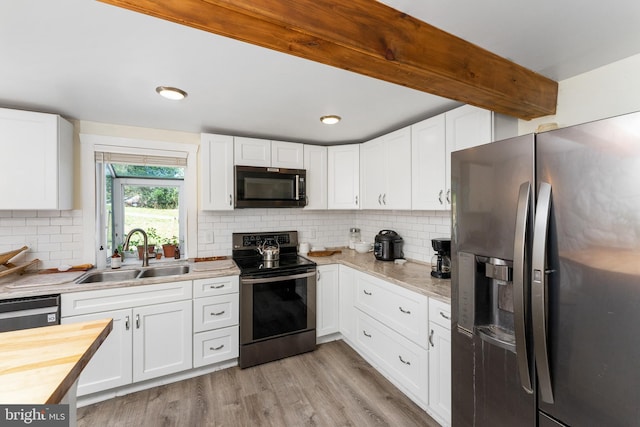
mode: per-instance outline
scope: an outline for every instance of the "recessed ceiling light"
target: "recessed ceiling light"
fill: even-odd
[[[325,124],[334,124],[338,123],[341,119],[341,117],[336,115],[326,115],[328,116],[324,116],[320,117],[320,121]]]
[[[157,93],[165,98],[172,100],[181,100],[187,97],[187,93],[180,89],[173,87],[163,86],[159,86],[155,89]]]

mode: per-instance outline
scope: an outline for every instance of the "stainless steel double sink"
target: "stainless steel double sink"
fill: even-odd
[[[80,277],[76,282],[77,284],[90,283],[110,282],[125,281],[139,279],[188,274],[190,270],[189,265],[173,265],[171,266],[158,266],[132,269],[118,270],[110,270],[90,272]]]

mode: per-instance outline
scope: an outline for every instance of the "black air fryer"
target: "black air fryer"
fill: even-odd
[[[384,261],[392,261],[396,259],[403,258],[403,240],[394,230],[382,230],[375,236],[374,249],[374,255],[376,259]]]

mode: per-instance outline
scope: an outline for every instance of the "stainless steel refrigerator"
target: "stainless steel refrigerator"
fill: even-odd
[[[452,153],[452,426],[640,426],[640,112],[617,117],[538,134],[518,137]]]

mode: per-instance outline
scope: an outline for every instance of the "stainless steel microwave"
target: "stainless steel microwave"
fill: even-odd
[[[235,166],[235,208],[268,208],[301,207],[306,206],[306,170],[269,167]]]

